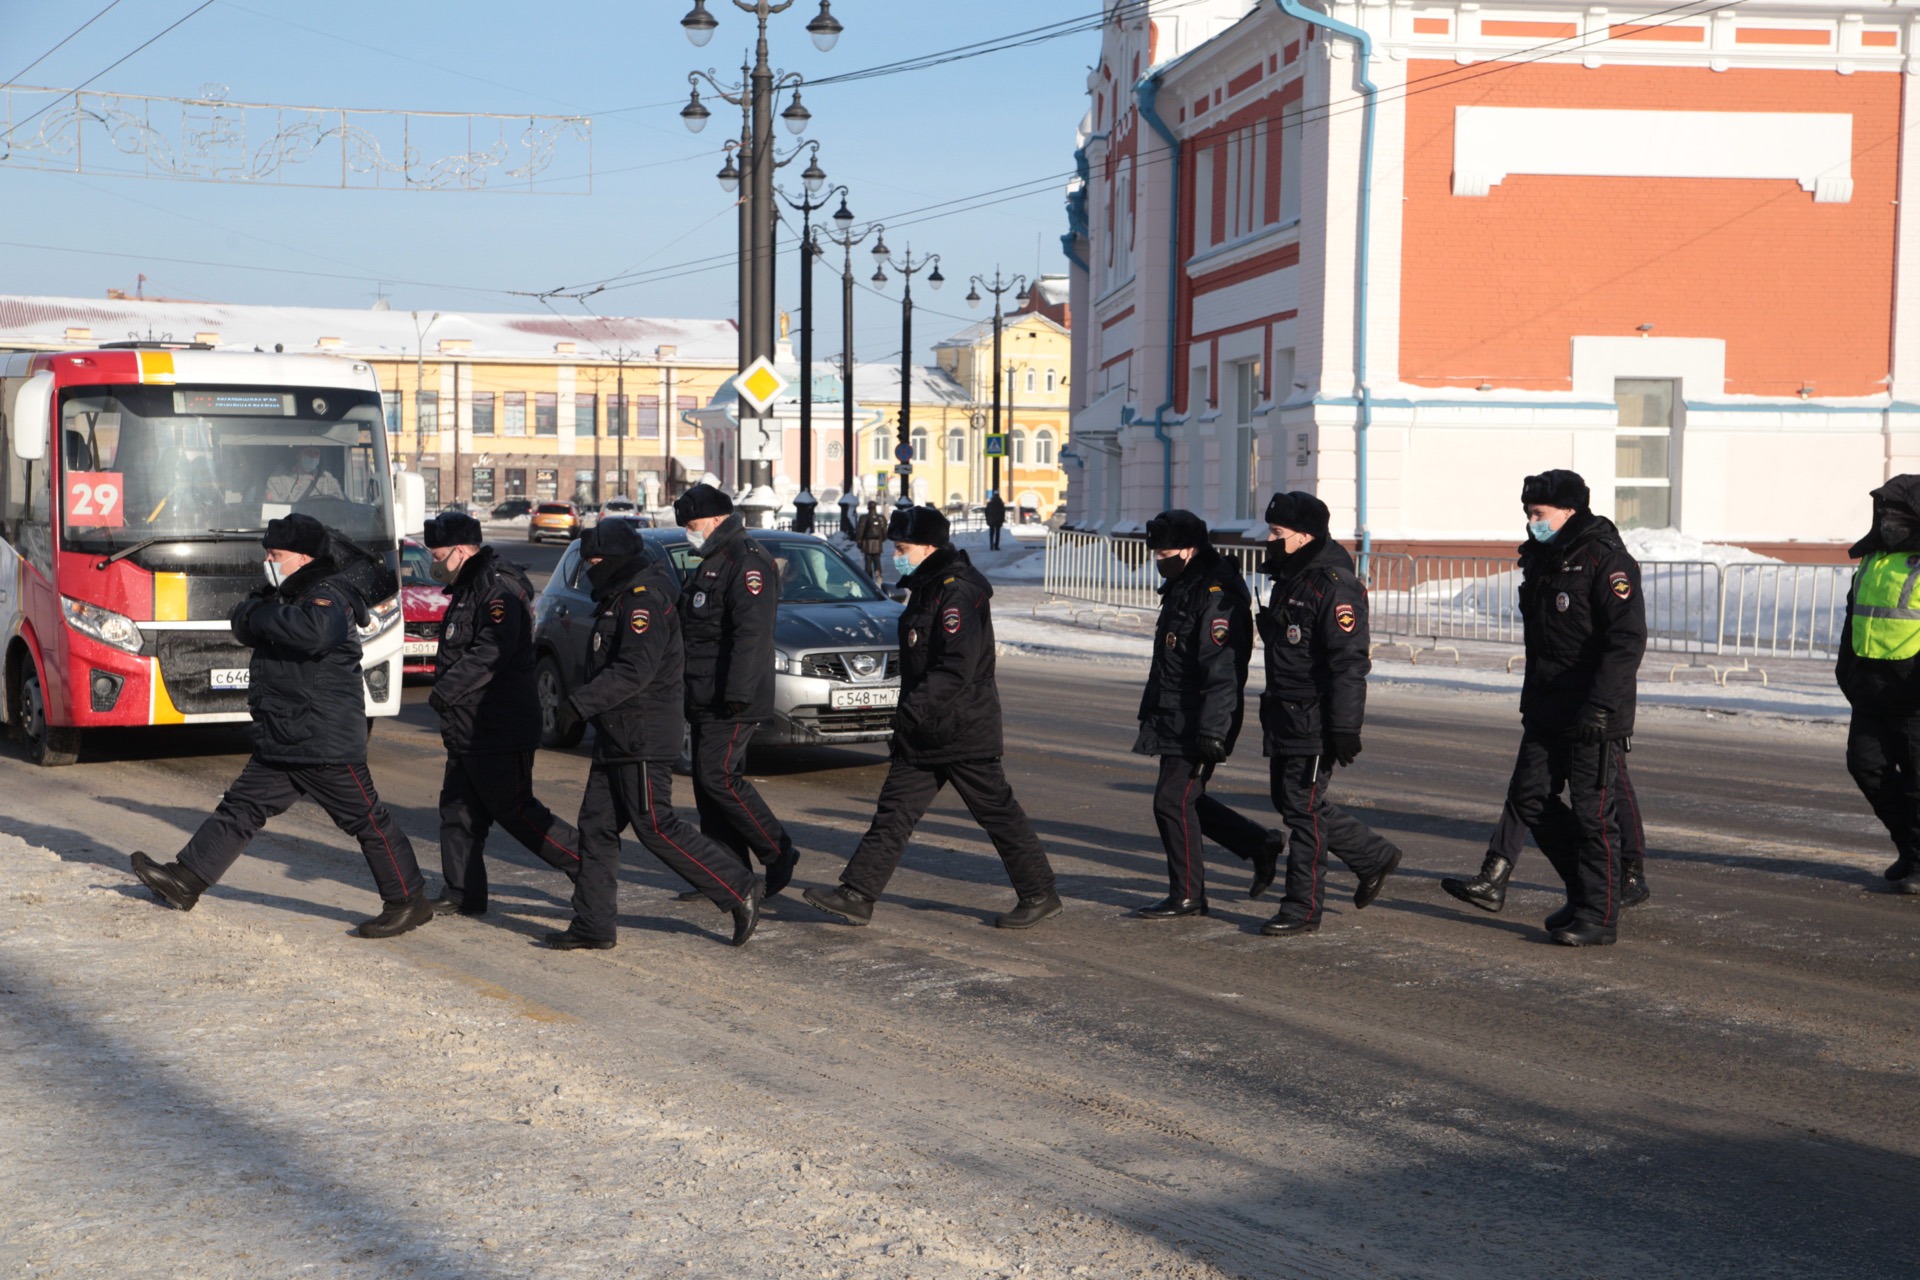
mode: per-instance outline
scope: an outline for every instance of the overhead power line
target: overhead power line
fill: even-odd
[[[111,0],[108,4],[31,62],[8,78],[0,87],[5,87],[16,83],[29,72],[76,37],[117,6],[120,0]]]
[[[50,101],[8,129],[4,135],[0,135],[0,143],[10,138],[15,132],[69,96],[75,95],[152,45],[212,5],[217,0],[204,0],[200,4],[165,28],[64,94]]]

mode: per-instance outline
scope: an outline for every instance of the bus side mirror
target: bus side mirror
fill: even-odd
[[[20,386],[9,421],[12,429],[9,433],[14,454],[21,461],[31,462],[43,460],[46,456],[50,419],[55,387],[55,378],[51,372],[42,371],[25,380]]]
[[[396,520],[402,536],[421,536],[424,532],[426,502],[424,476],[414,472],[401,472],[394,475],[394,503]]]

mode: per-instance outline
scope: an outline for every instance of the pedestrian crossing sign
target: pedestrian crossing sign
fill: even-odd
[[[1006,448],[1007,436],[1003,434],[990,434],[985,437],[985,457],[1005,457],[1007,452]]]

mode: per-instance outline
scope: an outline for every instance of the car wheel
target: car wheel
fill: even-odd
[[[47,722],[47,704],[37,668],[29,658],[21,684],[18,726],[30,761],[45,768],[72,765],[77,761],[81,737],[79,729],[51,727]]]
[[[558,663],[549,655],[540,658],[536,667],[535,680],[536,694],[541,716],[541,746],[551,749],[569,749],[578,745],[584,736],[586,725],[571,714],[565,703],[567,693]]]

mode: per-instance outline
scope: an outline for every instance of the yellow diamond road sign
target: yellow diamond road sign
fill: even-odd
[[[787,381],[779,375],[770,361],[763,357],[754,361],[734,379],[733,384],[743,400],[758,412],[765,413],[789,387]]]

